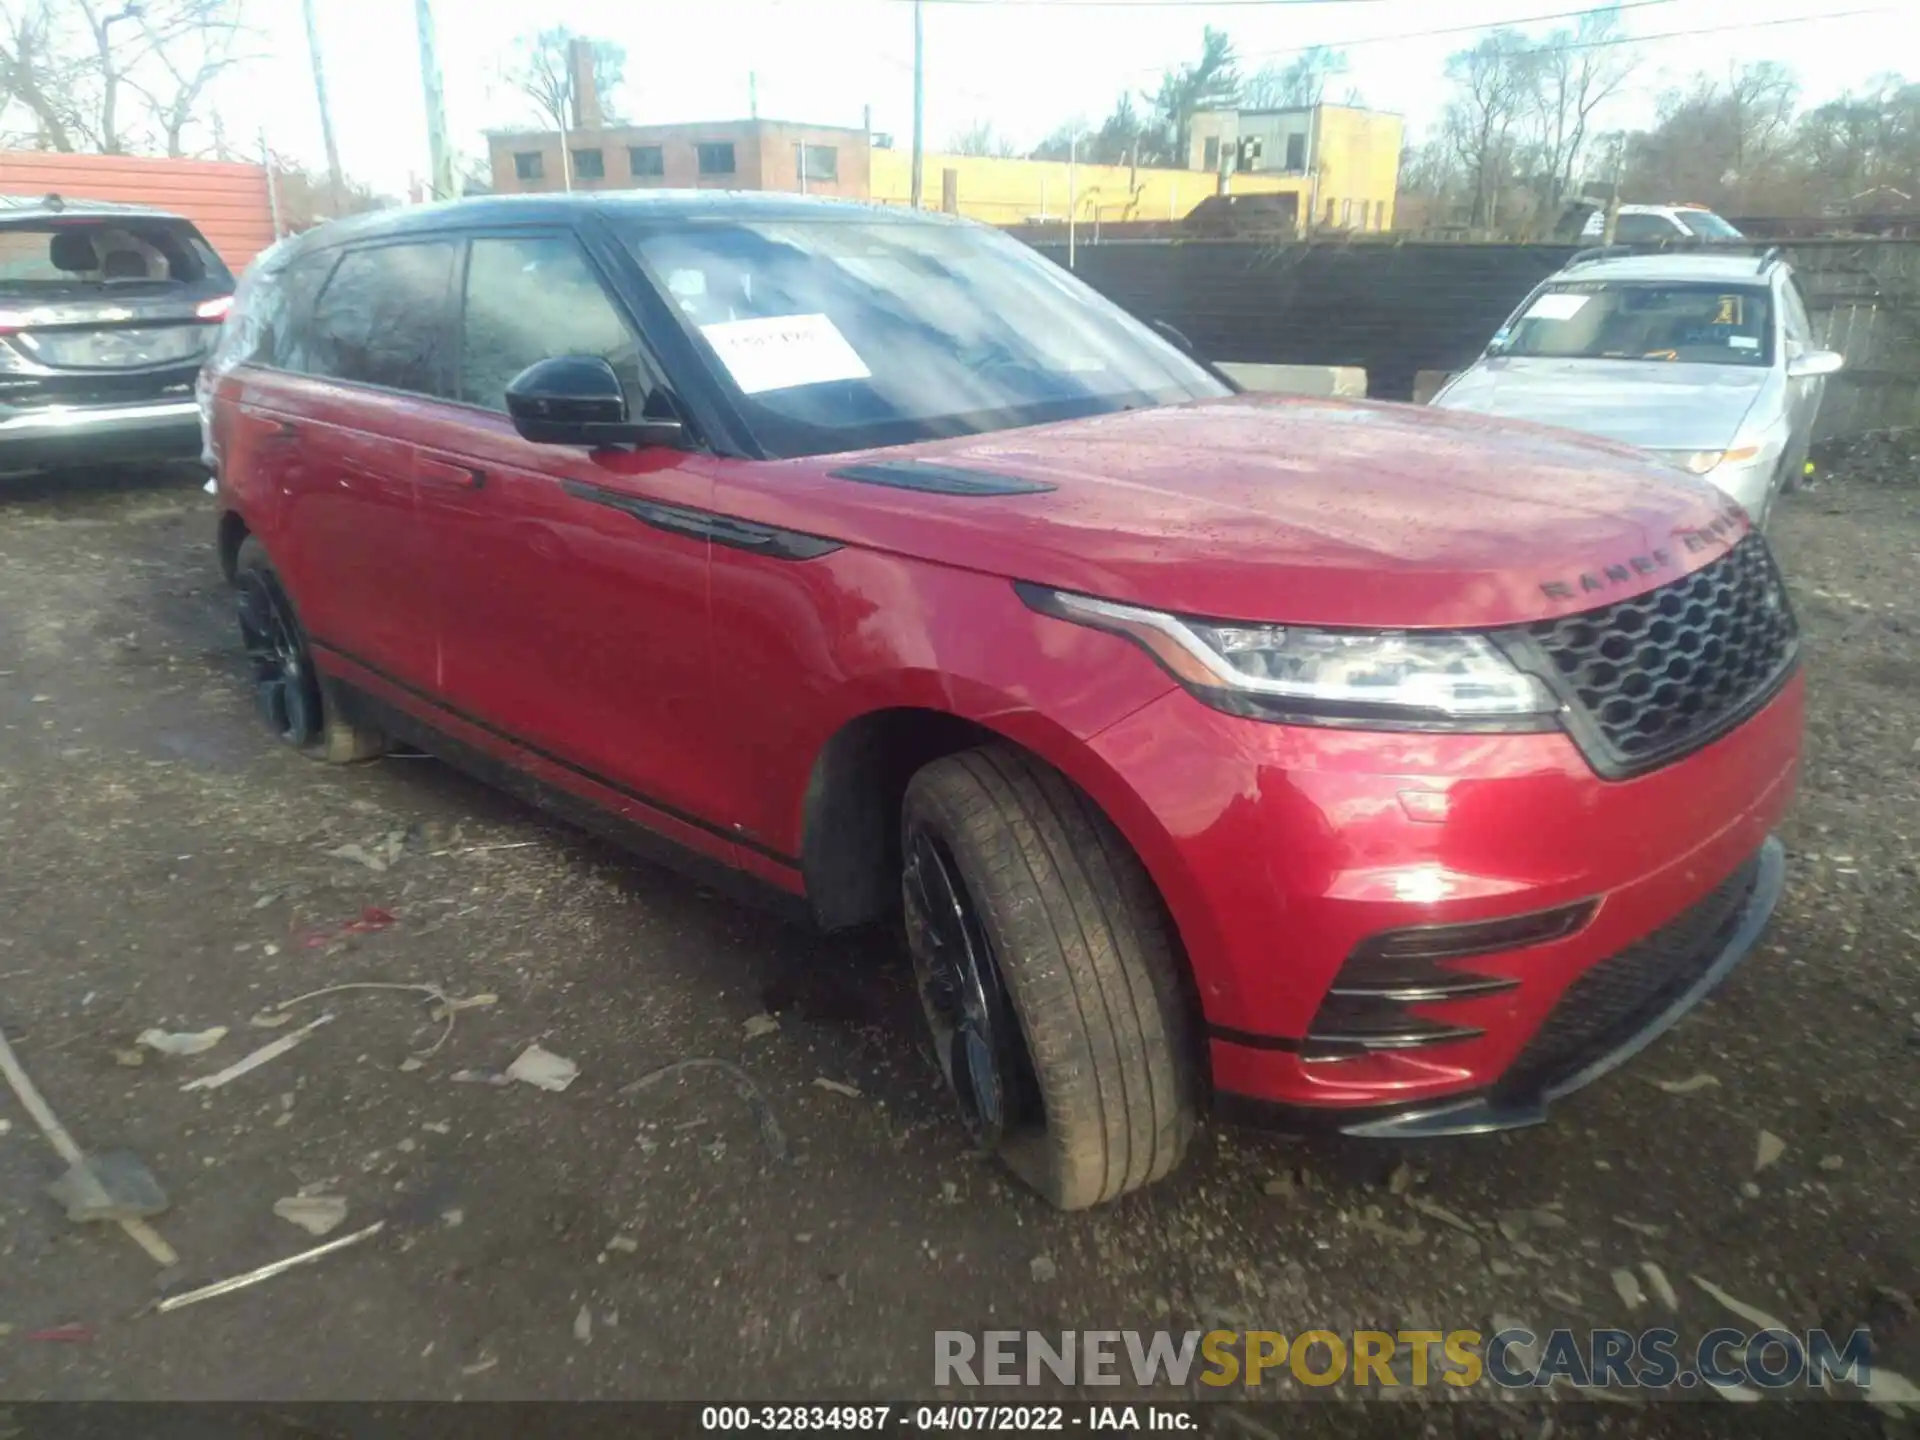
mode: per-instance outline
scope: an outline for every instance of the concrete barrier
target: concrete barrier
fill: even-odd
[[[1216,362],[1217,368],[1246,389],[1256,392],[1363,398],[1367,395],[1367,375],[1364,369],[1352,367]]]

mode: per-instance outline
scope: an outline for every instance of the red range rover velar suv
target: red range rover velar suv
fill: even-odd
[[[1008,237],[948,218],[795,197],[659,193],[480,200],[359,216],[279,245],[248,274],[201,387],[222,544],[261,711],[288,743],[349,760],[401,741],[827,928],[903,924],[931,1036],[969,1132],[1058,1206],[1098,1204],[1169,1173],[1206,1108],[1314,1119],[1356,1135],[1422,1136],[1525,1125],[1670,1027],[1745,955],[1775,905],[1802,724],[1796,626],[1766,541],[1712,488],[1628,449],[1543,428],[1390,405],[1249,395]]]

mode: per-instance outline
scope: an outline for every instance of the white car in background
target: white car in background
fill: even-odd
[[[1790,267],[1774,255],[1659,254],[1623,257],[1598,252],[1576,261],[1535,289],[1494,336],[1483,356],[1435,395],[1435,406],[1562,426],[1643,447],[1712,482],[1743,505],[1757,524],[1765,524],[1777,495],[1792,484],[1804,466],[1827,376],[1843,368],[1843,357],[1819,347]]]
[[[1615,225],[1614,244],[1630,244],[1685,240],[1737,240],[1745,238],[1740,230],[1706,207],[1695,205],[1662,205],[1624,204],[1619,207]],[[1601,241],[1605,232],[1606,211],[1602,208],[1594,211],[1587,219],[1580,236],[1583,241]]]

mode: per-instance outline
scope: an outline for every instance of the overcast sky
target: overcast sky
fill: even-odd
[[[1122,90],[1150,89],[1165,66],[1197,55],[1203,24],[1227,30],[1247,72],[1316,42],[1348,48],[1351,84],[1367,104],[1405,114],[1416,136],[1445,103],[1444,61],[1481,32],[1418,37],[1414,32],[1510,22],[1537,34],[1576,21],[1531,19],[1580,9],[1585,0],[1113,0],[979,0],[926,4],[926,135],[935,149],[978,117],[1027,146],[1075,114],[1098,120]],[[744,117],[753,72],[762,116],[857,127],[868,104],[876,127],[907,143],[911,125],[912,4],[906,0],[434,0],[451,135],[458,151],[484,154],[483,130],[534,124],[532,110],[499,76],[518,35],[554,22],[621,43],[629,56],[621,113],[641,123]],[[1622,11],[1627,34],[1646,37],[1641,68],[1605,126],[1645,123],[1660,92],[1695,73],[1764,58],[1788,63],[1800,75],[1806,102],[1819,103],[1901,64],[1920,72],[1920,0],[1637,0]],[[412,0],[319,0],[321,38],[343,164],[349,173],[393,194],[428,167]],[[298,0],[252,0],[269,58],[228,83],[219,100],[231,133],[264,127],[273,147],[318,162],[322,153]],[[1661,40],[1669,31],[1715,31]]]

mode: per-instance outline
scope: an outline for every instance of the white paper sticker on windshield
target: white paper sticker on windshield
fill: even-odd
[[[1560,321],[1571,319],[1586,305],[1590,297],[1584,294],[1548,293],[1538,297],[1522,318],[1529,319],[1543,319]]]
[[[1735,335],[1727,337],[1727,342],[1730,347],[1749,350],[1758,350],[1761,341],[1756,337]]]
[[[843,335],[826,315],[818,313],[720,322],[700,328],[741,391],[751,394],[830,381],[868,378],[872,374]]]

